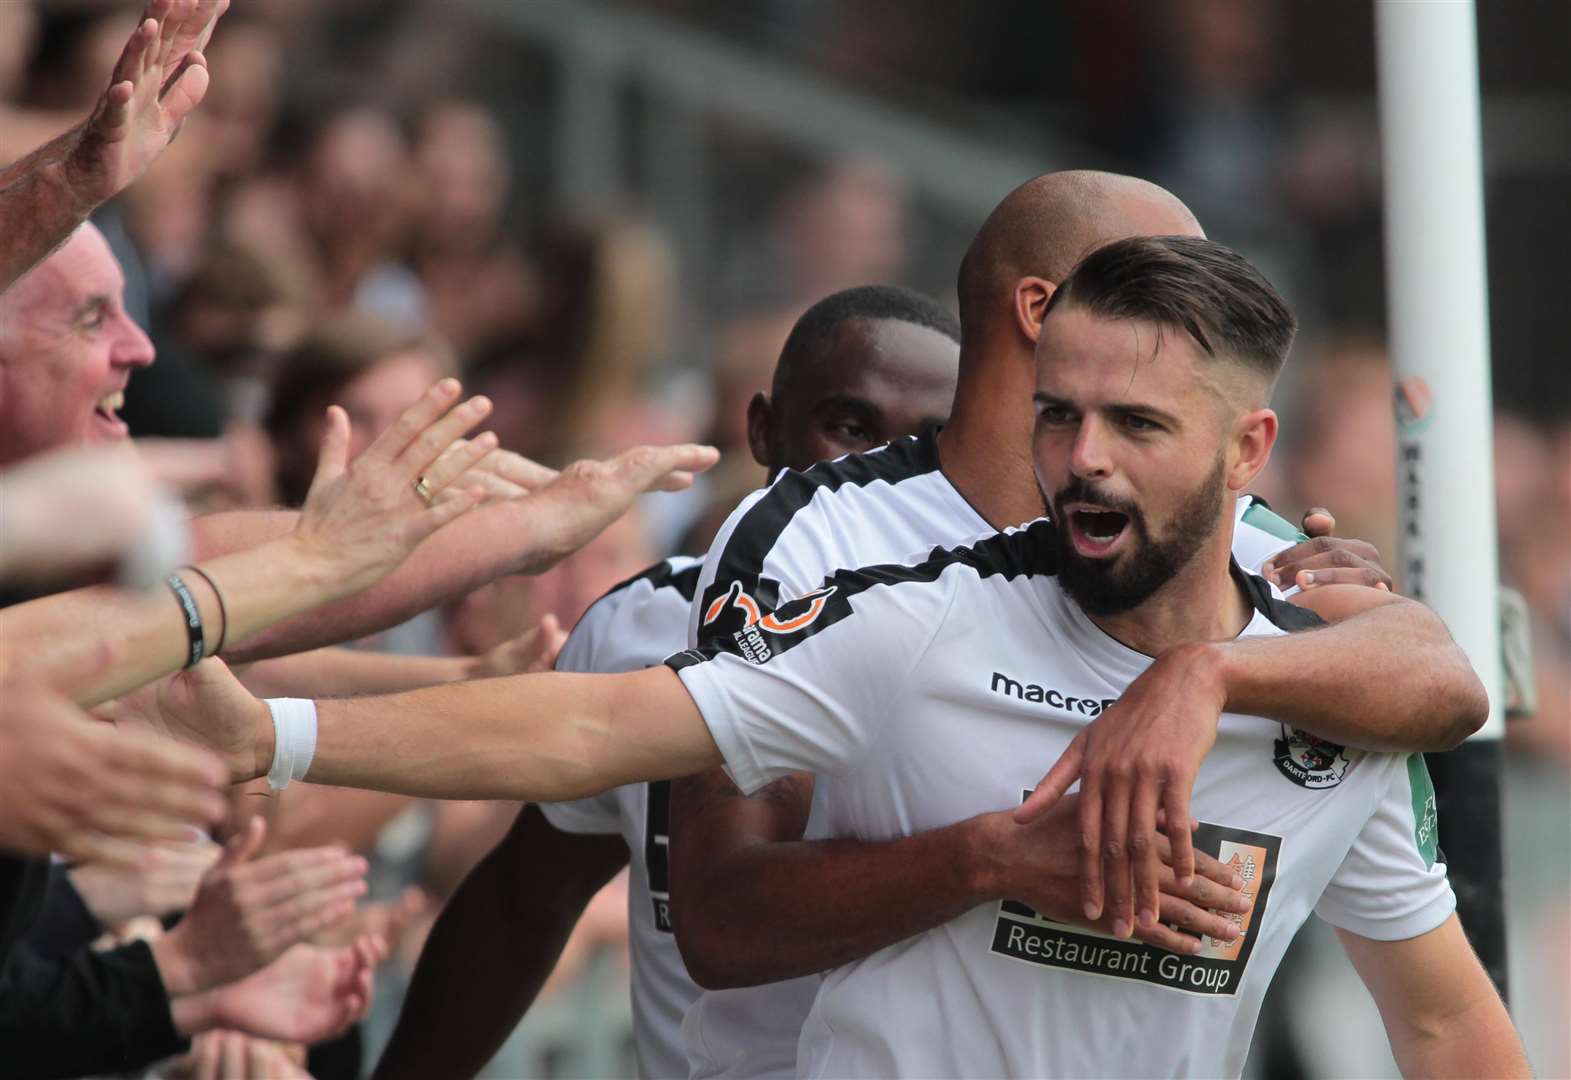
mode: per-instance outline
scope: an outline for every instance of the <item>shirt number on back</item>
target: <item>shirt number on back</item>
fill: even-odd
[[[671,933],[669,882],[669,849],[670,781],[658,781],[647,784],[648,790],[644,853],[645,866],[656,931]]]

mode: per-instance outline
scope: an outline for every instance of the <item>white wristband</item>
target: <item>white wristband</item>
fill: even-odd
[[[317,739],[317,712],[314,700],[291,698],[271,698],[264,699],[270,711],[274,727],[275,746],[272,764],[267,776],[270,787],[276,791],[283,790],[291,781],[304,779],[313,758]]]

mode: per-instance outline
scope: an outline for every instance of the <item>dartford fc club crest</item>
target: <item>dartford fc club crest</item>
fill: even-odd
[[[1312,789],[1322,789],[1337,786],[1342,780],[1349,765],[1343,746],[1284,725],[1274,744],[1274,760],[1277,767],[1287,778],[1301,786]]]

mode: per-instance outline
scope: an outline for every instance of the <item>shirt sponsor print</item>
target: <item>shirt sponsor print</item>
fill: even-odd
[[[741,582],[733,581],[725,594],[714,601],[706,611],[702,625],[709,626],[726,614],[729,607],[742,616],[742,628],[731,635],[735,652],[750,663],[762,665],[793,642],[777,640],[773,649],[764,635],[764,630],[778,638],[810,636],[837,591],[836,585],[822,586],[781,605],[777,611],[762,614],[760,606],[742,587]],[[834,622],[849,611],[842,601],[841,605],[823,625]]]
[[[1188,993],[1235,997],[1261,928],[1278,865],[1281,837],[1209,823],[1202,823],[1194,835],[1195,850],[1207,852],[1240,875],[1253,902],[1247,913],[1213,912],[1240,927],[1240,937],[1228,943],[1203,936],[1199,954],[1179,955],[1137,940],[1127,940],[1046,919],[1025,903],[1003,900],[989,951],[1014,960],[1067,971],[1124,979]]]

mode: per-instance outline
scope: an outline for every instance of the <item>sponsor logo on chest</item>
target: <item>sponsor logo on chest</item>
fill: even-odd
[[[1097,698],[1075,693],[1067,693],[1058,689],[1015,679],[994,670],[991,674],[989,690],[994,693],[1013,697],[1026,702],[1041,703],[1053,708],[1067,711],[1086,717],[1097,717],[1115,702],[1117,698]]]
[[[1074,973],[1106,976],[1199,995],[1235,997],[1260,934],[1279,861],[1281,838],[1272,835],[1203,822],[1193,837],[1196,849],[1210,854],[1239,874],[1253,900],[1249,913],[1213,912],[1235,923],[1241,935],[1231,942],[1202,937],[1200,953],[1183,956],[1137,940],[1123,940],[1073,925],[1055,922],[1020,901],[1002,901],[990,946],[990,952],[1017,961]]]

